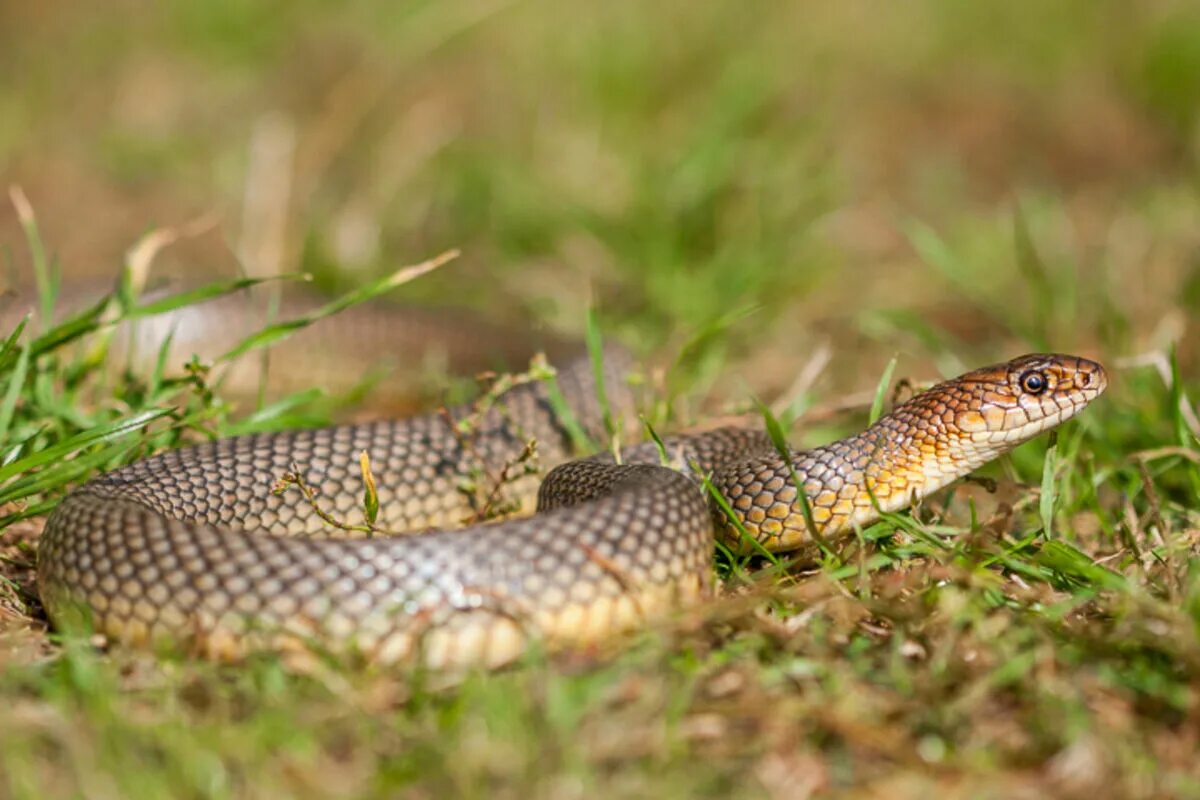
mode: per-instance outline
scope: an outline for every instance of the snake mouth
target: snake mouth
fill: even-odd
[[[1074,369],[1073,384],[1085,397],[1085,403],[1095,399],[1105,392],[1108,387],[1108,376],[1104,367],[1098,362],[1083,358],[1077,358]]]

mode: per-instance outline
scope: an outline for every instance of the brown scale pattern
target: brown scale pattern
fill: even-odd
[[[352,520],[363,493],[357,455],[366,449],[379,483],[381,526],[403,531],[457,524],[475,510],[458,483],[475,467],[495,470],[534,437],[545,462],[559,461],[567,454],[567,439],[539,383],[516,388],[478,422],[466,446],[443,416],[233,438],[165,453],[99,477],[68,496],[47,521],[39,556],[40,584],[48,610],[59,624],[83,613],[97,629],[125,643],[184,642],[213,657],[236,656],[256,647],[354,649],[382,662],[418,657],[435,666],[505,663],[518,655],[531,636],[556,644],[584,642],[634,627],[710,590],[710,555],[714,528],[738,549],[752,546],[720,512],[711,511],[691,469],[696,466],[728,499],[746,532],[772,550],[796,548],[810,541],[790,466],[758,431],[725,429],[667,440],[668,469],[653,444],[627,448],[619,465],[608,454],[566,463],[551,472],[540,488],[538,516],[527,519],[399,537],[330,538],[325,524],[297,491],[277,496],[269,490],[284,473],[298,467],[326,510]],[[816,450],[790,454],[790,465],[807,496],[815,523],[828,537],[875,518],[872,495],[885,511],[901,507],[1081,409],[1105,387],[1100,365],[1063,356],[1033,356],[960,377],[913,399],[862,433]],[[594,430],[600,417],[586,361],[562,371],[559,382],[579,418]],[[1031,395],[1020,390],[1020,378],[1033,368],[1047,374],[1055,389]],[[630,420],[628,392],[610,375],[609,395]]]
[[[796,485],[803,485],[816,531],[829,538],[877,520],[879,511],[896,511],[952,482],[1020,443],[1078,413],[1107,387],[1107,376],[1099,363],[1073,356],[1032,354],[998,365],[981,368],[935,386],[896,408],[866,431],[821,448],[792,454],[790,466],[773,451],[716,469],[712,481],[729,500],[748,539],[728,519],[718,518],[719,533],[734,549],[751,553],[757,543],[771,550],[790,551],[812,542]],[[1030,393],[1020,383],[1035,372],[1047,383],[1043,390]]]

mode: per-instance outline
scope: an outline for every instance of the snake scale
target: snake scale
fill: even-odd
[[[619,463],[608,453],[559,464],[537,488],[536,475],[520,477],[510,488],[524,498],[537,493],[537,515],[444,531],[477,511],[474,495],[463,491],[463,476],[498,473],[534,439],[542,465],[565,461],[571,441],[542,382],[516,386],[461,431],[474,406],[400,420],[234,437],[163,453],[97,477],[69,494],[49,517],[39,549],[39,583],[46,609],[60,626],[82,615],[97,632],[129,645],[181,644],[209,657],[230,658],[258,649],[353,652],[381,664],[412,659],[434,667],[495,666],[514,660],[534,639],[553,647],[588,643],[644,624],[713,591],[711,556],[715,536],[736,550],[792,550],[813,541],[796,486],[802,484],[814,527],[828,539],[907,506],[1081,411],[1107,387],[1106,373],[1099,363],[1072,356],[1034,354],[965,374],[920,393],[855,436],[783,458],[760,431],[727,428],[665,440],[670,462],[703,471],[728,502],[740,524],[713,508],[693,470],[664,467],[656,445],[626,448]],[[281,476],[295,469],[328,513],[353,517],[364,495],[359,456],[368,452],[381,503],[377,525],[412,535],[338,538],[299,491],[271,492]],[[578,421],[595,432],[601,418],[590,362],[565,365],[556,381]],[[605,383],[611,408],[628,415],[632,400],[617,363],[610,363]]]

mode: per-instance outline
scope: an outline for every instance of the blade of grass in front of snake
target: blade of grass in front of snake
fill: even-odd
[[[879,503],[870,483],[866,483],[865,488],[872,507],[881,522],[887,522],[906,531],[939,550],[947,550],[947,545],[936,536],[929,533],[923,525],[915,520],[911,514],[902,514],[884,511]],[[892,379],[897,362],[897,357],[893,356],[885,367],[877,384],[868,424],[873,425],[882,416],[885,400],[892,383]],[[879,448],[880,443],[876,442],[874,446],[875,451]],[[875,459],[874,450],[870,458]],[[910,507],[916,503],[915,498]]]
[[[28,346],[34,358],[45,353],[62,347],[98,329],[101,325],[100,318],[109,302],[110,296],[106,296],[97,303],[59,324],[45,331],[34,339]],[[0,369],[6,367],[8,363],[0,363]],[[11,352],[6,361],[12,358]]]
[[[10,429],[17,401],[25,384],[31,357],[29,347],[22,347],[13,370],[7,377],[8,381],[3,397],[0,401],[0,444],[7,443]]]
[[[24,477],[12,482],[0,490],[0,505],[19,502],[27,498],[75,481],[90,473],[92,469],[117,460],[138,446],[139,442],[128,442],[120,440],[93,452],[59,461],[45,469],[28,474]]]
[[[643,415],[639,417],[649,436],[654,443],[658,452],[661,465],[666,466],[670,466],[670,458],[664,442],[658,434],[650,422]]]
[[[311,388],[290,394],[274,402],[257,409],[238,421],[224,426],[221,431],[222,436],[234,436],[280,429],[294,427],[289,420],[289,414],[296,409],[307,405],[325,396],[325,391],[319,387]]]
[[[811,506],[803,481],[795,470],[793,454],[781,425],[768,406],[756,397],[754,401],[763,419],[769,437],[778,455],[787,466],[791,481],[797,492],[797,500],[809,534],[833,567],[841,564],[837,555],[821,532],[813,517]]]
[[[226,363],[250,351],[266,347],[288,337],[294,332],[345,309],[374,298],[432,271],[458,257],[459,250],[449,250],[421,263],[401,268],[390,274],[357,289],[348,292],[308,314],[270,325],[244,338],[225,353],[214,359],[214,363]]]
[[[882,373],[878,382],[869,415],[868,424],[873,425],[882,416],[885,400],[898,359],[895,354],[889,361]]]
[[[726,498],[718,491],[706,474],[701,472],[697,463],[692,461],[688,466],[700,479],[705,488],[737,530],[741,539],[750,541],[776,568],[784,566],[776,555],[770,552],[751,536],[734,513]],[[733,574],[745,583],[750,584],[750,579],[744,569],[744,558],[732,552],[722,540],[718,538],[714,541],[718,551],[728,565]],[[654,443],[662,466],[673,468],[670,455],[664,442],[653,426],[645,417],[640,416],[650,438]]]
[[[870,483],[866,481],[864,488],[877,519],[870,527],[883,523],[906,532],[928,545],[935,550],[944,552],[955,549],[929,530],[927,526],[919,521],[910,513],[904,513],[885,511],[880,504],[876,495]],[[911,509],[917,505],[918,500],[914,495],[907,508]]]
[[[115,293],[116,304],[115,315],[122,316],[132,308],[148,284],[153,263],[160,252],[179,241],[194,238],[210,231],[217,227],[220,218],[214,213],[210,212],[179,224],[153,227],[140,236],[126,252]]]
[[[1039,502],[1039,510],[1042,526],[1043,535],[1048,540],[1053,538],[1053,519],[1056,496],[1057,450],[1058,438],[1058,431],[1051,431],[1049,437],[1049,443],[1044,457]]]
[[[534,378],[544,383],[547,393],[547,401],[555,418],[563,428],[571,441],[572,448],[578,453],[588,453],[595,452],[596,446],[581,425],[562,392],[557,380],[557,373],[553,366],[547,363],[543,354],[538,354],[531,364],[529,372]]]
[[[137,329],[142,318],[163,314],[236,292],[266,282],[295,279],[308,280],[310,276],[293,273],[253,278],[239,278],[227,281],[216,281],[138,305],[146,288],[154,258],[165,248],[182,239],[194,237],[212,229],[217,220],[211,215],[206,215],[181,225],[153,228],[140,237],[127,252],[117,283],[99,320],[100,332],[81,357],[77,371],[101,364],[109,357],[109,350],[117,326],[123,324],[128,330],[125,356],[129,364],[136,363],[140,339]]]
[[[931,533],[924,525],[915,519],[911,513],[901,513],[884,511],[870,482],[864,481],[863,486],[877,519],[869,528],[884,523],[904,531],[939,551],[953,550],[954,548],[941,541],[936,535]],[[881,445],[880,441],[875,441],[871,452],[870,459],[874,459]],[[917,504],[918,500],[914,492],[907,507],[911,509]]]
[[[63,441],[44,451],[36,452],[25,458],[10,462],[0,473],[20,475],[0,489],[0,505],[19,501],[77,481],[85,477],[96,468],[124,462],[128,453],[147,447],[160,448],[179,442],[174,439],[180,431],[191,429],[200,430],[199,424],[214,414],[213,409],[206,407],[174,420],[171,425],[152,432],[150,438],[138,437],[129,442],[130,434],[147,432],[147,426],[157,419],[174,415],[174,409],[151,409],[114,425],[96,427]],[[104,447],[84,453],[78,451],[100,442],[106,443]],[[47,462],[47,454],[54,456],[55,463],[42,469],[33,470]],[[69,444],[73,452],[63,452]]]
[[[620,446],[618,421],[614,418],[608,398],[605,381],[603,342],[598,320],[593,307],[589,305],[586,316],[586,343],[592,368],[597,401],[601,411],[604,428],[609,440],[610,449],[619,463],[620,455]]]
[[[711,481],[709,477],[695,460],[690,460],[689,467],[693,473],[699,477],[704,488],[716,503],[718,507],[738,533],[741,540],[750,544],[754,550],[774,564],[778,565],[779,561],[777,556],[766,548],[757,538],[751,535],[724,496]],[[736,559],[736,555],[731,551],[718,538],[716,546],[732,561]]]
[[[152,408],[126,419],[93,428],[70,437],[58,443],[16,461],[0,469],[0,484],[16,476],[65,457],[83,448],[132,433],[144,428],[152,422],[172,414],[173,408]]]
[[[289,273],[277,276],[238,279],[211,283],[152,301],[131,306],[120,319],[136,319],[163,314],[185,307],[201,303],[269,282],[289,280],[302,281],[308,280],[309,276],[304,273]]]

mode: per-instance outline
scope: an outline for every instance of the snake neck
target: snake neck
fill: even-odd
[[[785,551],[809,545],[813,541],[795,485],[798,481],[804,488],[814,526],[823,537],[833,537],[876,522],[881,514],[898,511],[954,482],[1011,447],[978,440],[954,427],[952,415],[919,397],[893,411],[862,432],[816,449],[793,453],[790,469],[773,452],[732,467],[714,476],[714,482],[727,497],[741,528],[727,519],[723,520],[724,539],[743,553],[755,549],[750,537],[772,550]]]

